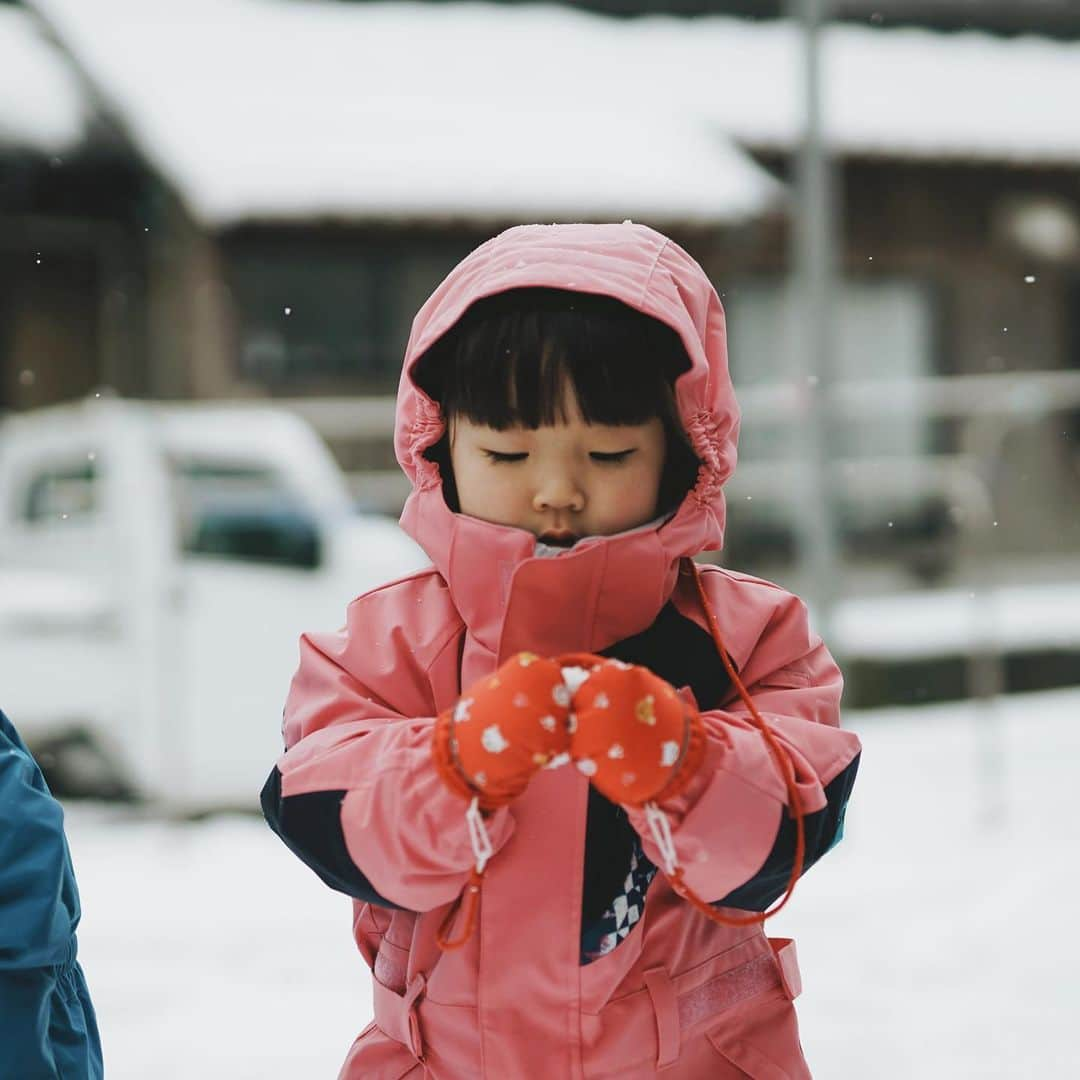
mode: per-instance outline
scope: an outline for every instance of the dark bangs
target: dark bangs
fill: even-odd
[[[643,424],[656,416],[664,422],[666,454],[658,501],[660,511],[673,510],[695,483],[700,466],[678,416],[672,387],[677,376],[691,367],[679,335],[670,327],[610,297],[548,288],[522,288],[487,297],[473,304],[457,324],[425,353],[414,367],[413,380],[439,405],[448,427],[456,416],[502,431],[518,425],[533,429],[567,420],[563,394],[567,379],[574,389],[584,422],[615,426]],[[452,510],[458,510],[447,432],[424,454],[439,465],[445,499]]]
[[[562,392],[567,380],[574,389],[585,422],[610,425],[639,424],[673,411],[671,388],[676,376],[691,365],[677,333],[668,326],[609,297],[545,288],[511,290],[474,303],[455,327],[429,350],[417,365],[413,376],[420,387],[440,404],[447,421],[457,415],[501,431],[517,424],[532,429],[566,420]]]

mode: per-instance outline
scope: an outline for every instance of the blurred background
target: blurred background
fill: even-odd
[[[408,489],[392,454],[393,396],[412,316],[451,266],[488,236],[519,221],[636,220],[665,231],[700,261],[723,297],[743,426],[723,562],[804,594],[847,674],[846,719],[867,746],[844,844],[807,878],[779,929],[797,933],[804,958],[803,1044],[821,1078],[1075,1076],[1076,948],[1069,936],[1030,933],[1041,907],[1069,903],[1080,878],[1063,857],[1080,839],[1069,795],[1080,735],[1080,217],[1080,6],[1065,0],[594,0],[584,3],[369,3],[358,0],[11,0],[0,6],[0,701],[64,796],[86,915],[80,937],[111,1076],[331,1076],[371,1012],[366,970],[349,943],[347,901],[323,888],[256,820],[257,793],[279,750],[278,722],[301,630],[336,627],[351,596],[427,561],[393,523]]]

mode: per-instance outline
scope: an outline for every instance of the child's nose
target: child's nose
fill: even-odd
[[[585,496],[581,487],[570,474],[556,474],[544,479],[534,493],[533,504],[535,510],[561,510],[580,511],[584,509]]]

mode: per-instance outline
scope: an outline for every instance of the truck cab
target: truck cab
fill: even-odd
[[[361,592],[427,565],[423,552],[388,518],[356,513],[344,477],[321,439],[298,416],[269,406],[155,404],[96,397],[0,421],[0,706],[15,720],[30,745],[51,760],[76,751],[97,761],[110,786],[181,812],[256,806],[261,784],[281,749],[280,718],[302,631],[332,629],[342,623],[346,604]]]

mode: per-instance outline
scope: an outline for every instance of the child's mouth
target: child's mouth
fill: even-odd
[[[579,538],[575,534],[569,533],[546,533],[538,536],[539,542],[549,546],[556,547],[569,548],[573,546]]]

